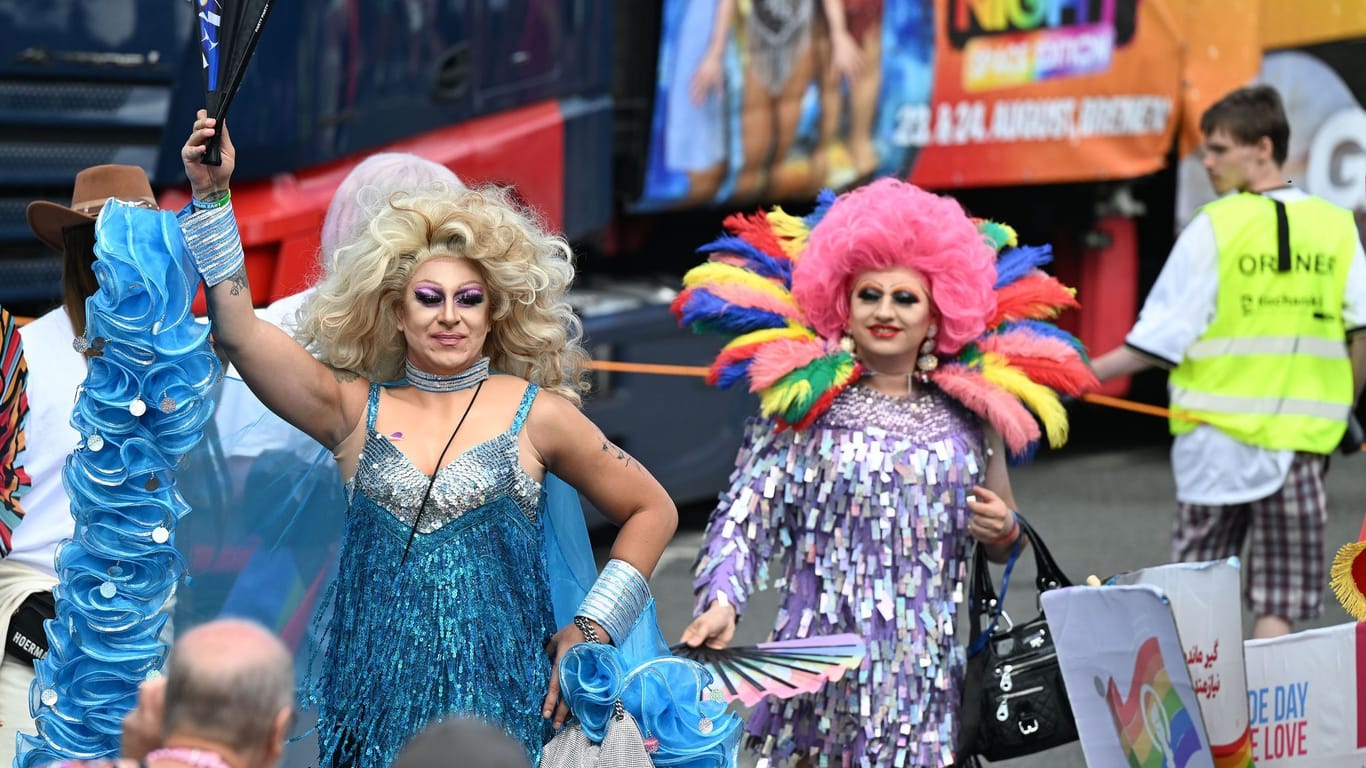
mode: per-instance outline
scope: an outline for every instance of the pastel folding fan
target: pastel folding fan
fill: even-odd
[[[858,669],[866,654],[866,645],[863,639],[854,634],[840,634],[719,649],[678,645],[670,649],[675,655],[695,660],[707,667],[714,677],[710,690],[728,702],[738,699],[744,706],[752,706],[766,696],[785,698],[818,691],[829,682],[840,680],[846,671]]]

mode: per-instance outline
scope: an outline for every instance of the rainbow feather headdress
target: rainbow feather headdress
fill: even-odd
[[[835,201],[833,192],[822,193],[812,214],[798,218],[778,208],[754,214],[734,214],[724,221],[726,234],[699,249],[709,260],[685,274],[683,289],[671,306],[677,319],[694,330],[732,336],[711,366],[708,383],[725,389],[747,378],[749,390],[760,396],[762,414],[785,428],[804,429],[829,407],[834,398],[866,372],[852,353],[811,329],[792,293],[792,275],[812,231]],[[995,314],[988,319],[986,331],[928,374],[929,381],[992,425],[999,432],[1012,458],[1028,457],[1044,435],[1054,448],[1066,442],[1068,417],[1058,394],[1076,396],[1098,385],[1079,341],[1051,323],[1062,310],[1078,307],[1074,291],[1039,269],[1053,259],[1050,246],[1019,246],[1014,230],[997,222],[974,220],[983,238],[996,251]]]

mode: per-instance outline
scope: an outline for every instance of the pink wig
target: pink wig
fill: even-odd
[[[885,178],[840,195],[811,231],[808,244],[795,265],[791,290],[814,330],[828,339],[838,339],[847,329],[853,280],[866,272],[900,268],[911,268],[925,279],[938,321],[937,347],[944,353],[952,354],[983,333],[995,309],[994,285],[996,278],[994,251],[955,200],[933,194],[899,180]]]
[[[335,267],[333,259],[338,249],[355,241],[378,211],[385,207],[395,192],[415,193],[428,186],[441,185],[453,189],[463,189],[464,185],[456,174],[445,166],[410,153],[385,152],[373,154],[355,166],[342,181],[333,195],[322,225],[320,260],[326,270]]]

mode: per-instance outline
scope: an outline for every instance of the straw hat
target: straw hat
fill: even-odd
[[[45,243],[59,252],[63,250],[63,228],[93,222],[106,201],[110,198],[132,201],[143,201],[156,208],[156,199],[145,171],[141,167],[126,165],[100,165],[81,170],[75,178],[71,206],[67,207],[48,201],[33,201],[26,208],[27,221],[34,234]]]

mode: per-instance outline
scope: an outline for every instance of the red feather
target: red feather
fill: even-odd
[[[1051,276],[1040,272],[1023,278],[997,291],[997,313],[988,323],[988,327],[993,327],[1006,320],[1037,319],[1052,319],[1064,309],[1080,307],[1073,292]]]
[[[1099,383],[1090,367],[1077,357],[1066,361],[1011,356],[1006,358],[1010,366],[1018,370],[1034,382],[1048,387],[1061,394],[1076,397],[1099,387]]]
[[[767,218],[766,213],[758,212],[753,214],[735,213],[725,219],[724,226],[733,233],[765,253],[776,258],[785,259],[789,258]]]
[[[998,334],[990,334],[978,339],[976,343],[983,352],[994,352],[1004,357],[1011,366],[1019,370],[1035,382],[1049,387],[1061,393],[1075,397],[1098,387],[1099,383],[1089,365],[1084,362],[1076,348],[1061,339],[1040,335],[1021,328]]]
[[[693,292],[693,288],[686,288],[679,292],[670,305],[670,311],[673,316],[680,319],[680,324],[684,306],[687,302]]]

